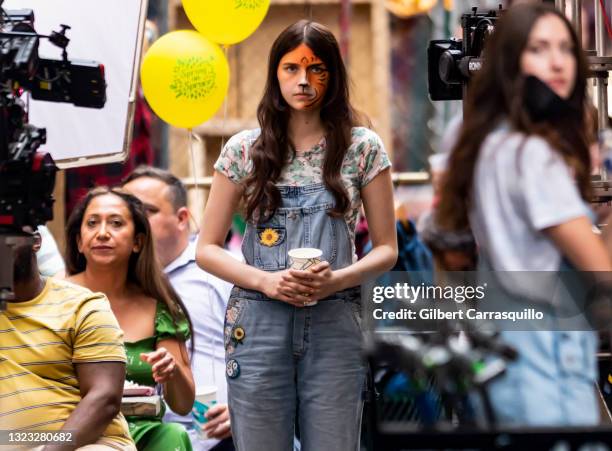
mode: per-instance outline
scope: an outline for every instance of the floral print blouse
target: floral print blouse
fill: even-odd
[[[350,232],[354,255],[354,240],[355,228],[361,206],[361,199],[360,190],[370,182],[382,171],[388,168],[391,164],[380,137],[373,131],[364,127],[354,127],[351,132],[352,142],[346,154],[341,171],[341,176],[351,201],[351,207],[344,216]],[[250,149],[260,134],[260,129],[252,129],[240,132],[229,139],[214,166],[215,169],[226,176],[235,183],[241,183],[252,169],[252,162],[250,158]],[[286,163],[276,186],[303,186],[322,183],[323,165],[325,153],[325,138],[310,149],[305,151],[296,151],[295,157]]]

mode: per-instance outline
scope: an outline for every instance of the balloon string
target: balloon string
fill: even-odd
[[[228,106],[229,88],[228,93],[225,97],[223,107],[222,132],[221,130],[221,147],[220,151],[222,151],[224,147],[225,143],[225,138],[226,132],[225,130],[228,111]],[[223,47],[226,60],[228,60],[228,52],[230,45],[224,43]]]
[[[196,135],[190,127],[188,130],[191,161],[193,178],[193,182],[196,195],[195,194],[197,207],[203,206],[200,188],[198,182],[196,162],[194,144],[194,140],[198,141],[198,143],[202,143],[201,138],[197,134]],[[199,232],[199,224],[194,220],[196,227],[197,234]]]

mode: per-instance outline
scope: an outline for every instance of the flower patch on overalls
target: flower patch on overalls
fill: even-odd
[[[237,326],[234,330],[232,334],[231,340],[237,344],[241,344],[244,339],[246,335],[245,331],[244,330],[241,326]]]
[[[226,367],[226,374],[230,379],[234,379],[240,376],[240,366],[238,363],[235,359],[232,359],[227,362]]]
[[[269,224],[257,226],[255,230],[248,231],[247,233],[252,233],[255,243],[253,254],[255,266],[266,271],[274,271],[286,268],[287,251],[286,246],[286,229],[283,225],[277,224],[277,221],[273,221]]]
[[[234,300],[230,300],[226,313],[224,332],[224,343],[227,354],[230,355],[234,352],[237,345],[242,344],[246,336],[244,328],[236,324],[244,307],[244,303]]]
[[[275,229],[267,228],[260,232],[259,237],[260,243],[266,246],[271,247],[275,245],[279,241],[280,237],[279,233]]]

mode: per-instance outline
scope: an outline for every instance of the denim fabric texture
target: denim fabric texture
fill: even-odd
[[[596,357],[598,342],[595,332],[588,331],[550,330],[534,330],[532,331],[501,331],[500,338],[520,352],[517,361],[509,363],[505,373],[489,385],[488,390],[498,426],[586,426],[599,424],[599,411],[596,398],[597,362]],[[518,294],[514,299],[509,298],[508,302],[517,304],[507,306],[508,311],[518,311],[525,305]],[[490,271],[492,267],[486,255],[480,254],[479,270]],[[553,305],[542,305],[540,309],[547,312],[547,318],[555,318]],[[570,271],[576,269],[566,260],[562,260],[560,271]]]
[[[595,392],[597,339],[595,333],[582,331],[502,331],[501,336],[504,341],[520,351],[519,359],[508,366],[506,373],[498,380],[491,383],[489,392],[499,425],[508,426],[558,426],[562,425],[585,426],[596,425],[599,421],[599,413]]]
[[[310,307],[297,308],[284,302],[267,298],[260,292],[234,287],[227,307],[224,330],[226,362],[235,361],[239,367],[238,377],[227,377],[229,402],[234,442],[238,451],[288,451],[293,450],[296,420],[299,424],[301,451],[354,451],[358,449],[362,408],[362,394],[365,378],[365,368],[361,358],[361,328],[360,289],[354,288],[337,293]],[[243,253],[248,264],[267,271],[278,271],[288,268],[287,251],[300,247],[316,247],[323,251],[322,259],[328,261],[334,270],[349,266],[353,260],[348,230],[345,219],[331,217],[327,211],[334,206],[334,198],[322,183],[300,187],[281,187],[282,205],[267,222],[247,225],[243,242]],[[273,229],[273,240],[262,240],[262,232]]]

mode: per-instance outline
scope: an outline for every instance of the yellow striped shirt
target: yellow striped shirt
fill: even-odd
[[[122,340],[123,334],[111,310],[108,300],[100,293],[96,293],[62,280],[48,278],[42,292],[34,299],[24,302],[8,303],[8,309],[0,314],[0,430],[38,429],[43,430],[60,430],[81,399],[74,363],[113,362],[125,362],[126,358]],[[125,418],[120,413],[110,424],[104,432],[102,441],[120,448],[132,444]]]

